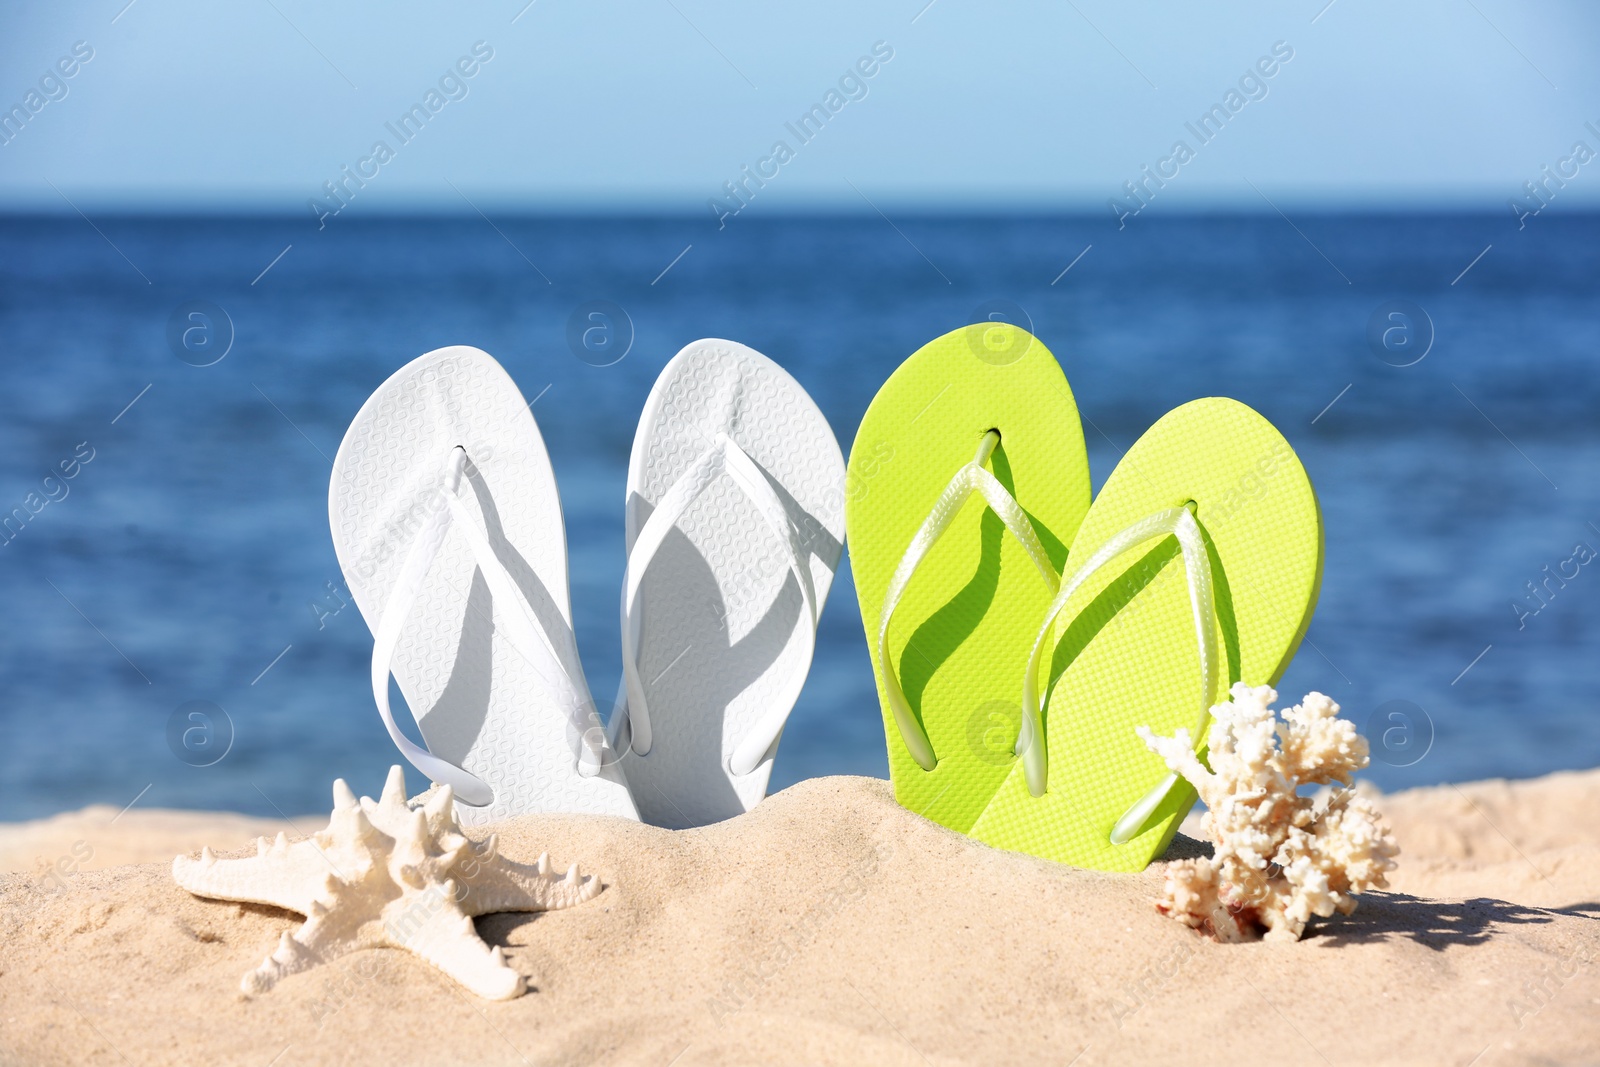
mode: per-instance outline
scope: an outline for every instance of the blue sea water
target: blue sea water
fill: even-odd
[[[1168,409],[1200,395],[1233,395],[1273,419],[1298,451],[1319,492],[1328,536],[1320,605],[1306,641],[1280,687],[1287,698],[1322,688],[1375,736],[1372,778],[1385,787],[1599,765],[1600,531],[1600,217],[1541,215],[1519,231],[1509,216],[1265,216],[1132,219],[1121,232],[1105,217],[731,218],[723,231],[704,218],[333,218],[321,232],[306,218],[0,218],[0,513],[25,510],[0,541],[0,795],[10,820],[98,803],[296,813],[326,810],[333,776],[372,794],[396,756],[373,710],[366,673],[371,637],[353,605],[342,609],[325,508],[329,465],[346,425],[368,393],[400,364],[434,347],[465,342],[495,354],[533,402],[563,490],[578,637],[594,692],[615,691],[624,472],[634,425],[654,375],[678,348],[701,335],[740,339],[780,361],[814,394],[846,448],[873,392],[906,354],[998,300],[1014,305],[1061,360],[1081,406],[1096,486],[1140,433]],[[886,774],[885,745],[854,593],[846,567],[823,616],[814,670],[782,742],[772,786],[830,773]],[[179,761],[169,743],[169,721],[190,700],[224,708],[234,736],[224,758],[201,768]],[[588,300],[612,301],[631,319],[632,347],[609,367],[568,345],[568,319]],[[213,303],[231,320],[231,348],[210,367],[177,358],[168,321],[188,301]],[[1382,318],[1392,301],[1410,301],[1403,319]]]

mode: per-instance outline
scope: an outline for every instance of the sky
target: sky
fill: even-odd
[[[802,4],[739,4],[706,0],[483,0],[329,4],[315,0],[93,0],[7,7],[0,19],[0,107],[28,116],[0,130],[0,211],[314,212],[341,179],[349,208],[365,214],[409,209],[709,213],[742,202],[761,211],[911,209],[1106,211],[1132,180],[1171,210],[1295,208],[1501,211],[1549,166],[1572,175],[1548,197],[1556,210],[1600,204],[1600,169],[1571,160],[1575,141],[1599,151],[1600,69],[1593,62],[1600,9],[1592,0],[1291,0],[1220,2],[1077,0],[983,4],[970,0],[815,0]],[[426,119],[395,125],[416,105]]]

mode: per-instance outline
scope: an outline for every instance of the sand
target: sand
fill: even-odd
[[[405,952],[382,950],[348,956],[244,1000],[237,983],[298,919],[285,911],[195,899],[171,882],[170,855],[203,844],[235,850],[283,822],[222,815],[98,808],[0,829],[0,861],[14,872],[0,884],[0,1063],[410,1064],[1079,1063],[1493,1064],[1600,1061],[1600,771],[1411,791],[1381,798],[1405,852],[1391,892],[1367,895],[1355,915],[1321,924],[1296,945],[1216,945],[1156,913],[1150,903],[1162,865],[1135,876],[1080,871],[986,848],[899,808],[884,781],[845,777],[810,780],[774,796],[748,816],[696,831],[672,832],[595,817],[529,816],[498,827],[504,853],[527,862],[546,849],[560,868],[577,859],[608,886],[594,901],[566,912],[481,918],[478,931],[530,978],[531,992],[511,1003],[480,1002]],[[1171,856],[1200,847],[1180,837]]]

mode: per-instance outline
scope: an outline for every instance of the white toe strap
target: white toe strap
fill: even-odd
[[[649,753],[653,740],[645,683],[640,674],[638,659],[643,610],[638,598],[645,574],[665,540],[694,499],[725,472],[756,507],[767,527],[779,539],[790,572],[794,575],[805,604],[806,617],[800,626],[804,643],[801,663],[792,671],[783,691],[771,701],[770,710],[737,741],[728,761],[728,769],[737,776],[753,772],[778,738],[803,685],[814,653],[817,611],[815,590],[787,511],[761,467],[725,433],[718,434],[713,445],[700,455],[662,496],[638,535],[628,557],[621,604],[625,704],[618,708],[612,726],[612,737],[619,740],[625,728],[631,732],[631,749],[641,756]]]
[[[442,505],[432,508],[414,540],[376,628],[371,664],[371,683],[376,704],[392,741],[412,765],[436,783],[451,785],[457,799],[476,807],[489,804],[494,791],[478,777],[413,743],[396,725],[389,699],[389,677],[403,628],[452,522],[471,548],[478,568],[490,590],[497,632],[531,665],[544,684],[551,702],[561,709],[579,736],[578,772],[585,777],[597,774],[605,757],[597,747],[598,731],[587,730],[582,700],[552,642],[458,492],[469,456],[457,445],[447,456],[439,489]]]
[[[943,490],[907,548],[889,584],[880,618],[877,648],[891,712],[908,751],[925,772],[933,770],[938,761],[925,730],[910,709],[888,648],[890,621],[916,571],[972,494],[979,493],[1027,552],[1053,594],[1060,580],[1023,508],[984,466],[1001,438],[998,432],[990,429],[983,437],[973,461],[958,470]]]
[[[1181,549],[1196,632],[1201,674],[1200,713],[1194,736],[1202,737],[1215,689],[1218,668],[1210,560],[1199,525],[1185,506],[1162,511],[1134,523],[1107,541],[1061,587],[1040,628],[1029,659],[1023,687],[1023,714],[1016,752],[1022,759],[1030,792],[1037,798],[1047,789],[1047,749],[1041,718],[1039,671],[1052,627],[1071,596],[1097,571],[1128,550],[1158,537],[1176,536]],[[1113,843],[1122,845],[1137,835],[1164,798],[1177,786],[1177,776],[1170,774],[1120,817],[1110,835]]]

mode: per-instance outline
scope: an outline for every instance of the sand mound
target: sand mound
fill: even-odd
[[[531,993],[507,1004],[476,1001],[407,953],[377,950],[340,959],[247,1001],[237,983],[298,919],[283,911],[194,899],[171,882],[168,853],[186,845],[245,846],[245,836],[280,824],[162,812],[129,811],[112,827],[126,856],[153,834],[163,862],[44,875],[45,866],[112,813],[88,812],[0,830],[0,857],[23,871],[0,883],[0,1058],[17,1063],[676,1063],[1100,1063],[1247,1062],[1480,1063],[1591,1059],[1599,1046],[1600,832],[1594,824],[1600,772],[1416,791],[1384,798],[1404,852],[1393,893],[1369,895],[1353,917],[1320,926],[1300,944],[1219,946],[1156,914],[1150,905],[1161,865],[1135,877],[1080,871],[986,848],[897,807],[885,782],[858,778],[813,779],[776,795],[750,815],[705,829],[677,833],[595,817],[526,817],[497,827],[505,853],[528,862],[546,849],[559,867],[578,859],[608,884],[593,903],[548,915],[485,917],[477,926],[530,979]]]

